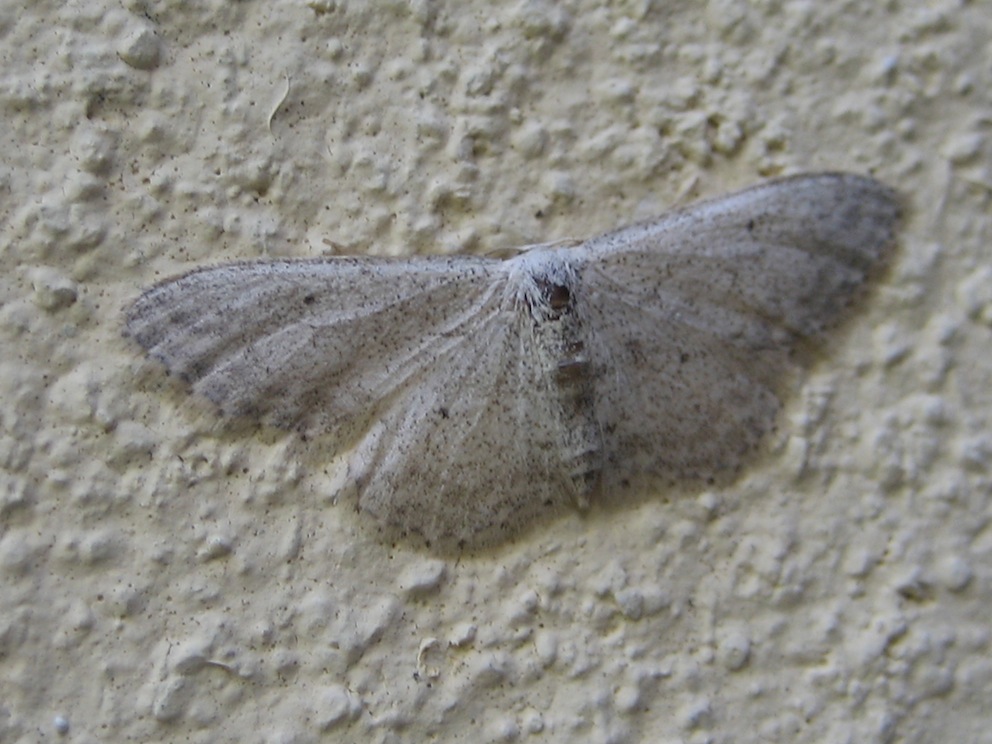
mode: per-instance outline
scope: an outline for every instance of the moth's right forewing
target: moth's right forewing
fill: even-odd
[[[781,377],[790,367],[789,352],[797,340],[830,326],[892,246],[899,216],[899,203],[893,191],[871,179],[836,173],[780,179],[728,196],[699,203],[589,241],[578,250],[583,257],[579,308],[589,333],[590,355],[598,371],[596,404],[610,460],[621,478],[644,469],[673,477],[710,477],[736,468],[775,421]]]

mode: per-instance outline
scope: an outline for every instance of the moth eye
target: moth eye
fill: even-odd
[[[551,308],[555,310],[561,310],[567,307],[571,298],[571,294],[567,286],[559,284],[554,284],[550,287],[548,299]]]
[[[551,310],[557,314],[568,308],[571,302],[571,292],[568,286],[559,282],[552,281],[545,278],[538,278],[537,283],[544,301]]]

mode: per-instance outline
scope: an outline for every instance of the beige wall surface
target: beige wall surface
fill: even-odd
[[[184,3],[150,0],[18,3],[2,0],[0,21],[0,742],[315,742],[320,741],[989,742],[988,702],[992,697],[992,434],[989,427],[992,392],[992,69],[987,62],[992,16],[981,2],[582,2],[297,1]],[[343,496],[341,457],[271,429],[224,426],[122,337],[122,308],[150,282],[197,266],[240,259],[355,254],[484,253],[597,232],[776,175],[830,169],[869,173],[901,190],[910,210],[891,269],[795,388],[762,457],[732,484],[566,516],[490,550],[455,557],[376,540]]]

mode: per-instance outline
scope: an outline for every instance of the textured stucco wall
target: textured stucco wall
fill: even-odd
[[[989,741],[987,703],[992,695],[991,401],[992,397],[992,224],[990,14],[982,2],[708,2],[385,2],[3,2],[0,6],[0,402],[0,741],[447,741],[870,742]],[[534,242],[594,234],[679,203],[782,173],[823,168],[869,172],[903,190],[912,209],[892,270],[795,391],[764,457],[730,487],[565,518],[495,551],[453,559],[377,543],[335,495],[336,462],[278,433],[224,428],[120,338],[120,308],[145,284],[195,265],[243,258],[355,253],[486,252]]]

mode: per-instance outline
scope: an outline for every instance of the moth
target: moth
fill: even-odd
[[[681,208],[582,242],[529,246],[504,259],[473,256],[353,257],[256,261],[202,268],[150,287],[126,309],[126,334],[227,416],[244,416],[326,441],[347,455],[347,478],[361,511],[374,520],[385,535],[413,535],[435,546],[471,547],[501,541],[547,515],[641,484],[715,479],[736,472],[776,421],[782,377],[794,367],[793,349],[832,326],[894,245],[901,210],[895,191],[870,178],[838,172],[787,177]]]

